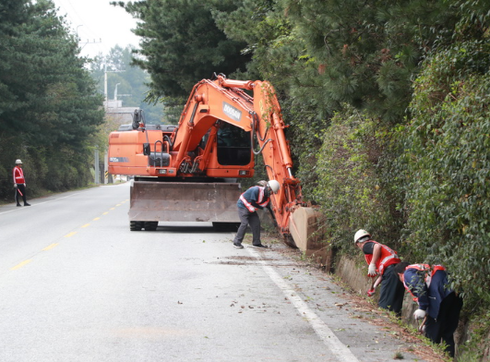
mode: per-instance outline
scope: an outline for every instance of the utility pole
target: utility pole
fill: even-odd
[[[104,86],[105,104],[105,108],[107,111],[108,105],[108,100],[107,83],[107,64],[104,64]]]
[[[96,185],[100,183],[100,173],[99,175],[100,170],[99,157],[99,152],[97,144],[95,147],[94,154],[94,172],[95,170],[94,177],[94,182]]]
[[[115,86],[114,97],[115,102],[116,100],[116,106],[117,104],[117,95],[118,85],[122,84],[121,83],[117,83]]]
[[[108,104],[108,88],[107,73],[113,72],[114,73],[121,72],[125,72],[125,70],[107,71],[107,64],[104,64],[104,86],[105,104],[105,109],[107,112]],[[116,91],[114,92],[117,92],[117,84],[116,87]],[[115,94],[115,98],[116,96],[118,94]]]

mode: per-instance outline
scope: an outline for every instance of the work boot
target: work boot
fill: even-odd
[[[28,203],[25,203],[24,206],[32,206]],[[20,206],[19,204],[18,206]]]
[[[253,245],[253,247],[262,248],[268,248],[268,246],[261,244],[256,244],[258,245]]]

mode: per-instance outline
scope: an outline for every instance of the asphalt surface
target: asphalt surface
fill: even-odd
[[[329,276],[299,260],[300,253],[278,242],[265,250],[253,248],[245,241],[245,249],[234,249],[232,245],[233,233],[216,231],[208,225],[194,224],[171,225],[161,224],[155,232],[130,232],[127,218],[129,190],[128,183],[67,193],[30,201],[32,207],[16,207],[13,203],[0,207],[0,336],[0,362],[37,361],[118,361],[280,361],[289,362],[328,361],[390,361],[400,356],[405,361],[425,361],[414,352],[418,347],[381,321],[379,314],[353,304],[350,294]]]

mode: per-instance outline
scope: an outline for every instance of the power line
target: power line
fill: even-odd
[[[131,16],[122,9],[110,5],[103,0],[53,0],[57,8],[58,16],[63,16],[68,26],[70,26],[78,38],[80,47],[84,55],[94,56],[101,53],[106,53],[117,44],[123,47],[129,44],[137,45],[138,42],[133,34],[128,35],[127,32],[135,18],[127,19]]]
[[[52,0],[57,3],[60,8],[64,11],[65,15],[70,21],[72,27],[76,27],[83,26],[82,33],[86,33],[85,38],[100,38],[100,36],[94,32],[82,16],[78,13],[77,9],[70,0]],[[73,14],[75,15],[76,19],[74,18]]]

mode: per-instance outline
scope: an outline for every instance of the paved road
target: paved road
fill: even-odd
[[[394,337],[392,331],[370,324],[370,315],[352,308],[342,289],[325,274],[302,266],[292,258],[285,245],[275,244],[268,251],[248,247],[240,251],[231,247],[232,233],[215,232],[210,226],[188,226],[172,227],[160,224],[156,232],[130,232],[127,219],[129,188],[127,184],[101,187],[32,200],[32,207],[15,207],[14,203],[0,207],[0,358],[0,362],[111,361],[123,362],[148,361],[279,361],[283,362],[334,361],[391,361],[397,351],[401,351],[405,361],[421,361],[409,351],[411,346]]]

